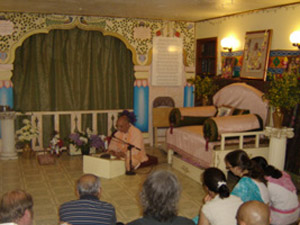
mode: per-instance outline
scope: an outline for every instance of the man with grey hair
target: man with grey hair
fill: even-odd
[[[116,219],[115,208],[110,203],[104,202],[99,200],[101,193],[101,185],[100,178],[92,174],[85,174],[79,178],[77,182],[77,188],[76,192],[80,199],[67,202],[61,205],[59,209],[59,215],[61,223],[65,222],[74,225],[80,225],[84,224],[87,225],[94,224],[92,225],[109,224],[116,224]]]
[[[270,213],[269,206],[261,202],[257,201],[250,201],[243,203],[238,210],[237,215],[237,221],[239,225],[269,225],[270,223]]]
[[[177,178],[174,174],[168,171],[160,170],[156,171],[149,176],[147,178],[143,185],[143,188],[141,194],[141,200],[143,208],[143,218],[138,219],[127,224],[130,225],[182,225],[195,225],[193,221],[187,218],[183,217],[177,215],[178,211],[177,207],[180,195],[181,188]]]

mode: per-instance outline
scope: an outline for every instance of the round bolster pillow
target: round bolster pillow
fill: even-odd
[[[222,117],[216,117],[210,118],[205,121],[203,125],[203,131],[205,139],[209,140],[210,141],[217,141],[219,136],[224,133],[235,133],[240,132],[251,131],[262,130],[263,128],[263,122],[260,116],[255,114],[249,114],[245,115],[238,115]]]
[[[172,109],[169,115],[169,120],[170,124],[174,127],[186,126],[197,125],[203,125],[203,124],[207,119],[216,114],[217,110],[215,106],[203,106],[199,107],[186,107],[176,108]]]

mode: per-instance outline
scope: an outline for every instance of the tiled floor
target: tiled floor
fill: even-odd
[[[10,190],[18,188],[24,189],[33,195],[34,201],[34,215],[35,225],[47,225],[58,224],[58,208],[61,203],[71,200],[76,199],[74,182],[83,174],[82,169],[82,156],[69,156],[65,151],[60,158],[57,158],[54,165],[39,165],[35,157],[28,159],[20,156],[18,160],[0,161],[0,195]],[[143,182],[146,176],[153,170],[160,169],[172,170],[178,177],[182,186],[182,192],[179,204],[179,214],[191,218],[197,214],[200,208],[204,194],[202,187],[200,184],[188,178],[183,174],[172,169],[166,162],[166,154],[162,150],[150,148],[147,150],[149,154],[158,156],[159,160],[159,164],[153,168],[149,167],[143,168],[138,170],[136,176],[129,176],[123,175],[113,179],[101,179],[103,190],[101,199],[111,203],[115,206],[117,214],[117,220],[126,223],[135,219],[141,216],[141,208],[139,202],[139,193]]]

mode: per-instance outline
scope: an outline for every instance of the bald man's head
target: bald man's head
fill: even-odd
[[[268,205],[258,201],[249,201],[244,203],[240,206],[240,207],[237,213],[237,220],[239,225],[269,225],[270,223],[270,211]]]
[[[101,185],[100,178],[92,174],[85,174],[79,178],[77,182],[77,191],[80,196],[87,195],[99,196],[100,195]]]

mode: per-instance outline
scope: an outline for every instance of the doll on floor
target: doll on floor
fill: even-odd
[[[57,154],[55,155],[59,157],[62,151],[62,149],[61,149],[63,145],[63,143],[59,136],[58,132],[54,130],[52,138],[50,141],[50,152],[52,155]]]

